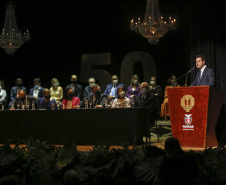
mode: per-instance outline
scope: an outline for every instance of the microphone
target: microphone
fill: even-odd
[[[186,73],[188,74],[193,71],[195,70],[195,66],[191,69],[189,69],[191,70]]]
[[[187,86],[187,80],[189,73],[190,73],[195,70],[196,67],[195,66],[192,68],[187,72],[175,80],[177,81],[183,77],[186,76],[185,85],[183,86]]]

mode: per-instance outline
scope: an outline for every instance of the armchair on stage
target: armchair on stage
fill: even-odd
[[[170,117],[171,121],[172,133],[173,137],[179,139],[181,146],[186,147],[208,147],[217,146],[218,144],[216,136],[215,129],[217,121],[223,101],[224,95],[222,92],[215,88],[207,86],[201,86],[197,87],[184,87],[168,88],[168,98],[170,109]]]

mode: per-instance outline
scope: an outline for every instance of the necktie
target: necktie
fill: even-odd
[[[143,96],[142,94],[142,102],[144,102],[145,98],[144,94]]]
[[[198,85],[200,85],[201,81],[201,70],[199,71],[198,80]]]
[[[109,95],[114,96],[115,96],[116,87],[114,85],[111,90],[111,94]]]

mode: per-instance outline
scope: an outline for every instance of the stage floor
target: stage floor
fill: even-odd
[[[92,151],[93,147],[93,146],[78,145],[77,147],[78,151],[82,151],[87,152]],[[201,152],[205,150],[205,148],[198,148],[186,147],[182,147],[182,150],[186,152],[191,150],[197,152]],[[164,143],[151,143],[147,144],[139,145],[140,146],[147,146],[145,145],[157,146],[159,148],[164,149]],[[113,148],[118,149],[123,147],[117,146],[112,146],[111,149]],[[129,146],[129,147],[131,150],[133,146]]]
[[[77,145],[77,150],[83,152],[87,152],[92,151],[94,146],[92,145]],[[149,143],[147,144],[137,145],[138,149],[140,147],[151,145],[152,146],[157,146],[159,148],[164,149],[164,143]],[[186,147],[182,147],[182,150],[186,152],[191,150],[197,152],[201,152],[205,150],[205,148],[200,148]],[[122,149],[122,147],[120,146],[112,146],[111,145],[110,150],[114,148],[115,149]],[[55,145],[53,146],[59,147],[63,147],[63,145]],[[16,146],[13,144],[9,146],[12,147],[10,148],[14,148]],[[132,149],[133,147],[134,146],[129,146],[129,149]],[[22,145],[20,146],[26,147],[26,145]],[[0,144],[1,147],[4,144]]]

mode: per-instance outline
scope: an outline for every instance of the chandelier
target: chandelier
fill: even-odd
[[[6,13],[5,17],[4,26],[2,32],[0,36],[0,47],[5,50],[5,52],[9,55],[11,55],[15,53],[16,49],[20,48],[23,44],[30,40],[31,37],[29,31],[27,30],[23,35],[20,30],[19,32],[18,29],[16,21],[15,11],[11,1],[10,2],[6,9]]]
[[[131,21],[130,30],[133,31],[140,33],[143,37],[147,38],[150,44],[152,45],[156,45],[159,41],[159,39],[165,35],[168,31],[177,29],[176,28],[176,19],[172,19],[170,16],[168,22],[164,21],[162,16],[161,15],[159,7],[158,0],[147,0],[146,12],[145,15],[144,19],[142,23],[141,22],[140,18],[138,18],[138,22],[135,22],[135,24],[133,18]]]

